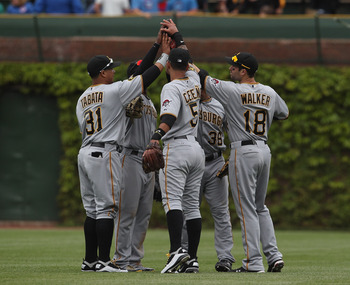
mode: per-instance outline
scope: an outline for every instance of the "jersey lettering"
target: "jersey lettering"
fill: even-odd
[[[81,104],[83,109],[88,106],[95,103],[103,103],[103,92],[94,92],[90,94],[88,94],[81,99]]]
[[[153,106],[149,105],[145,105],[144,103],[144,110],[146,111],[144,111],[146,115],[153,115],[153,117],[157,118],[157,113],[155,109],[154,110]]]
[[[270,102],[270,96],[268,95],[257,93],[243,93],[245,94],[241,94],[241,100],[243,105],[250,104],[254,104],[263,105],[268,107]]]
[[[223,145],[222,132],[218,131],[219,132],[214,131],[210,131],[209,134],[210,140],[207,142],[211,145],[216,145],[221,146]]]
[[[248,110],[244,113],[245,121],[245,130],[250,133],[251,132],[252,132],[257,135],[261,136],[265,134],[266,128],[266,120],[267,116],[266,115],[267,111],[262,109],[261,110],[257,110],[254,114],[253,128],[251,127],[250,122],[250,115],[251,111],[249,110]]]
[[[195,127],[197,125],[198,121],[198,113],[197,109],[198,107],[197,102],[193,102],[189,104],[189,105],[191,112],[192,116],[194,117],[190,122],[191,127]]]
[[[221,116],[218,115],[213,113],[200,110],[199,113],[199,119],[203,121],[205,121],[211,123],[220,127],[222,124],[222,120]]]
[[[86,118],[86,124],[87,126],[85,130],[87,135],[91,135],[103,129],[102,125],[101,112],[101,108],[98,108],[95,110],[96,118],[95,120],[94,113],[90,108],[87,112],[85,112],[84,118]]]
[[[189,104],[191,102],[200,98],[200,91],[198,86],[196,86],[194,90],[194,88],[188,90],[182,94],[184,98],[186,103]]]

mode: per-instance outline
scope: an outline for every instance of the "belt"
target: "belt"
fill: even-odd
[[[103,142],[92,142],[91,145],[92,146],[96,147],[105,148],[105,143]],[[121,152],[122,152],[123,148],[123,146],[116,144],[115,143],[116,149],[116,151]]]
[[[208,162],[213,160],[221,156],[222,154],[222,152],[220,151],[216,152],[210,154],[205,157],[205,161]]]
[[[248,145],[253,145],[257,144],[257,141],[249,140],[244,140],[246,141],[241,141],[241,146]],[[264,141],[265,144],[268,144],[266,143],[268,142]]]
[[[142,157],[144,151],[140,150],[136,150],[134,149],[129,153],[132,155],[134,155]]]
[[[174,140],[179,139],[188,139],[188,136],[187,135],[184,135],[180,136],[174,137]],[[198,141],[197,138],[198,137],[194,137],[196,141]]]
[[[236,148],[240,146],[253,145],[267,144],[267,141],[261,140],[246,140],[242,141],[232,142],[230,145],[231,150],[232,148]]]

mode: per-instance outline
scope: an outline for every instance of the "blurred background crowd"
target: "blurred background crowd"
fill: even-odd
[[[342,9],[345,5],[350,6],[350,0],[2,0],[0,3],[0,13],[5,14],[31,14],[35,13],[40,14],[44,13],[49,14],[94,14],[104,16],[121,16],[127,14],[134,14],[149,17],[156,14],[171,12],[175,13],[179,16],[204,12],[239,15],[237,14],[254,14],[263,17],[267,15],[298,14],[308,14],[312,13],[325,14],[334,14],[347,12],[347,10]],[[287,7],[293,7],[292,10],[286,11]]]

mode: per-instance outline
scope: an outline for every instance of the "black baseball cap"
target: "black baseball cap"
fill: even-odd
[[[141,64],[142,60],[137,60],[139,61],[135,61],[131,62],[127,69],[127,76],[130,77],[132,75],[134,75],[138,67]]]
[[[257,71],[258,69],[258,63],[256,59],[251,53],[245,52],[238,52],[240,53],[236,53],[234,56],[230,57],[225,57],[226,60],[229,64],[233,65],[237,65],[248,70],[251,70],[253,73]]]
[[[89,74],[92,78],[97,76],[102,70],[111,69],[116,68],[114,67],[120,66],[121,63],[119,62],[113,62],[113,59],[105,55],[96,55],[90,59],[87,66],[87,70]]]
[[[170,52],[168,60],[169,61],[176,66],[183,67],[187,67],[188,64],[190,59],[190,55],[188,51],[184,49],[180,48],[175,48],[170,51]]]

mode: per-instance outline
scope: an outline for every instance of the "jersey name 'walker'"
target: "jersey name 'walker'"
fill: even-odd
[[[282,98],[271,87],[259,83],[255,84],[239,84],[229,81],[222,81],[208,76],[205,85],[207,93],[214,97],[221,103],[226,106],[227,120],[232,122],[228,124],[228,134],[230,142],[250,140],[262,140],[267,141],[267,134],[273,119],[284,119],[288,117],[288,108]],[[240,94],[238,97],[232,94]]]

